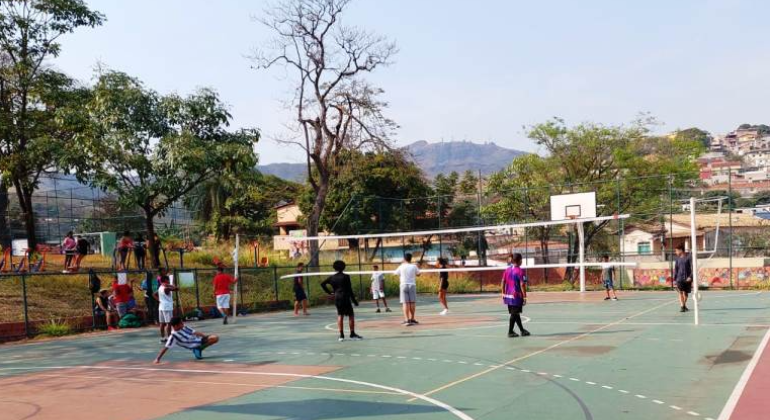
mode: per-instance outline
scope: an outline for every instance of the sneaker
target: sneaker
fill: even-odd
[[[376,311],[376,313],[381,313],[381,312],[380,308],[377,308]]]
[[[529,336],[531,335],[529,331],[527,330],[522,330],[521,332],[521,336]]]
[[[363,340],[363,337],[354,333],[350,335],[350,339],[354,341],[358,341]]]
[[[610,297],[605,297],[604,300],[607,301],[605,300],[610,300]]]
[[[167,342],[167,338],[163,337],[161,338],[160,339],[160,344],[166,344]]]
[[[443,315],[441,316],[447,315],[448,311],[449,310],[445,309],[441,311],[439,315]]]
[[[201,360],[203,358],[202,355],[202,350],[198,348],[196,348],[192,350],[192,351],[194,355],[197,360]]]
[[[686,312],[686,308],[685,307],[681,307],[680,310],[681,313]]]
[[[117,330],[117,328],[112,326],[108,326],[107,330],[109,331],[113,331]]]
[[[302,314],[305,316],[310,316],[310,313],[306,312]]]
[[[407,322],[404,324],[405,326],[410,327],[416,325],[416,324],[410,321],[408,322]]]
[[[339,342],[344,342],[345,340],[344,336],[340,336],[338,339]]]
[[[684,312],[688,312],[689,310],[690,309],[685,306],[684,308]]]
[[[228,317],[224,317],[223,321],[223,325],[227,325],[228,323]]]
[[[508,335],[509,339],[510,338],[520,337],[518,336],[520,335],[514,332],[509,332]]]
[[[401,324],[403,325],[407,325],[411,324],[411,321],[402,321]]]
[[[409,321],[411,324],[419,324],[419,322],[413,319]]]
[[[391,312],[393,311],[389,308],[386,308],[385,312]]]
[[[619,298],[615,297],[611,299],[614,301],[617,301],[618,299]]]

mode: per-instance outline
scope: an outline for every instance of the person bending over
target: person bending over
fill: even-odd
[[[215,335],[206,335],[196,331],[190,327],[185,325],[180,317],[173,317],[170,323],[173,330],[164,347],[161,349],[154,362],[159,365],[162,358],[168,350],[176,346],[193,351],[195,359],[202,360],[202,350],[215,344],[219,341],[219,337]]]

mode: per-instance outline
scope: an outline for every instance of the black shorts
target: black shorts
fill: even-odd
[[[349,299],[342,301],[336,300],[335,304],[337,311],[338,316],[353,316],[354,312],[352,304]]]
[[[692,290],[692,282],[682,281],[676,281],[676,286],[678,290],[687,294],[690,294]]]
[[[301,302],[307,299],[306,293],[305,293],[304,289],[295,289],[294,291],[295,297],[295,301]]]
[[[448,280],[442,280],[441,282],[440,289],[445,291],[448,289],[449,285],[449,284]]]
[[[514,314],[519,314],[523,313],[523,306],[521,305],[508,305],[508,308],[509,314],[513,315]]]

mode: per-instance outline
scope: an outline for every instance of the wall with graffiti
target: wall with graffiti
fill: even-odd
[[[720,288],[731,287],[742,288],[755,287],[761,283],[766,282],[770,279],[770,267],[763,266],[759,267],[733,267],[732,269],[725,267],[714,268],[708,267],[698,269],[699,285],[706,286],[712,288]],[[672,285],[671,271],[669,269],[647,268],[639,268],[633,270],[633,282],[635,287],[663,287]],[[729,274],[732,270],[732,276]]]

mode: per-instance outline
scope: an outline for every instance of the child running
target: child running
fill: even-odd
[[[185,325],[180,317],[173,317],[170,322],[173,330],[165,345],[160,351],[154,362],[156,364],[160,364],[161,359],[169,349],[178,346],[192,351],[196,359],[202,359],[202,351],[206,348],[219,342],[219,337],[215,335],[206,335],[196,331],[190,327]]]
[[[523,328],[521,314],[523,311],[523,307],[526,303],[526,287],[524,283],[524,274],[521,268],[522,258],[522,254],[516,253],[511,256],[513,265],[508,267],[504,273],[501,282],[501,292],[504,304],[507,305],[510,316],[509,322],[508,335],[511,338],[520,336],[514,330],[514,326],[518,325],[520,331],[522,336],[530,336],[529,332]]]
[[[377,306],[376,313],[381,313],[379,302],[380,298],[385,306],[385,312],[392,312],[387,303],[385,294],[384,279],[384,274],[379,271],[379,266],[374,264],[373,268],[375,272],[371,277],[371,292],[374,300]]]
[[[234,277],[229,274],[224,272],[224,265],[220,263],[217,266],[217,273],[213,280],[214,291],[217,308],[223,317],[223,325],[227,325],[230,307],[230,286],[238,281]]]
[[[446,271],[439,271],[439,286],[438,297],[440,302],[444,309],[440,313],[441,316],[445,315],[449,312],[448,308],[447,299],[447,290],[449,286],[449,273]],[[447,258],[442,257],[438,259],[438,266],[442,269],[446,269],[448,264]]]
[[[295,296],[294,309],[294,316],[298,316],[300,306],[302,306],[304,316],[310,315],[308,312],[308,301],[306,293],[304,289],[303,277],[293,277],[293,291]],[[304,269],[304,263],[300,262],[297,266],[296,271],[297,275],[303,273]]]
[[[355,320],[354,311],[351,302],[357,307],[359,304],[353,292],[350,277],[342,271],[346,268],[346,264],[342,260],[338,260],[333,263],[333,269],[337,272],[328,278],[320,284],[324,291],[328,294],[334,296],[338,317],[337,322],[339,330],[339,342],[345,341],[343,322],[346,315],[349,320],[350,340],[360,340],[364,338],[355,333]]]
[[[615,270],[613,266],[609,264],[609,255],[605,254],[602,258],[603,265],[602,266],[602,276],[603,284],[606,290],[606,296],[604,300],[612,300],[616,301],[618,300],[614,286]],[[612,299],[610,296],[610,292],[612,292]]]

